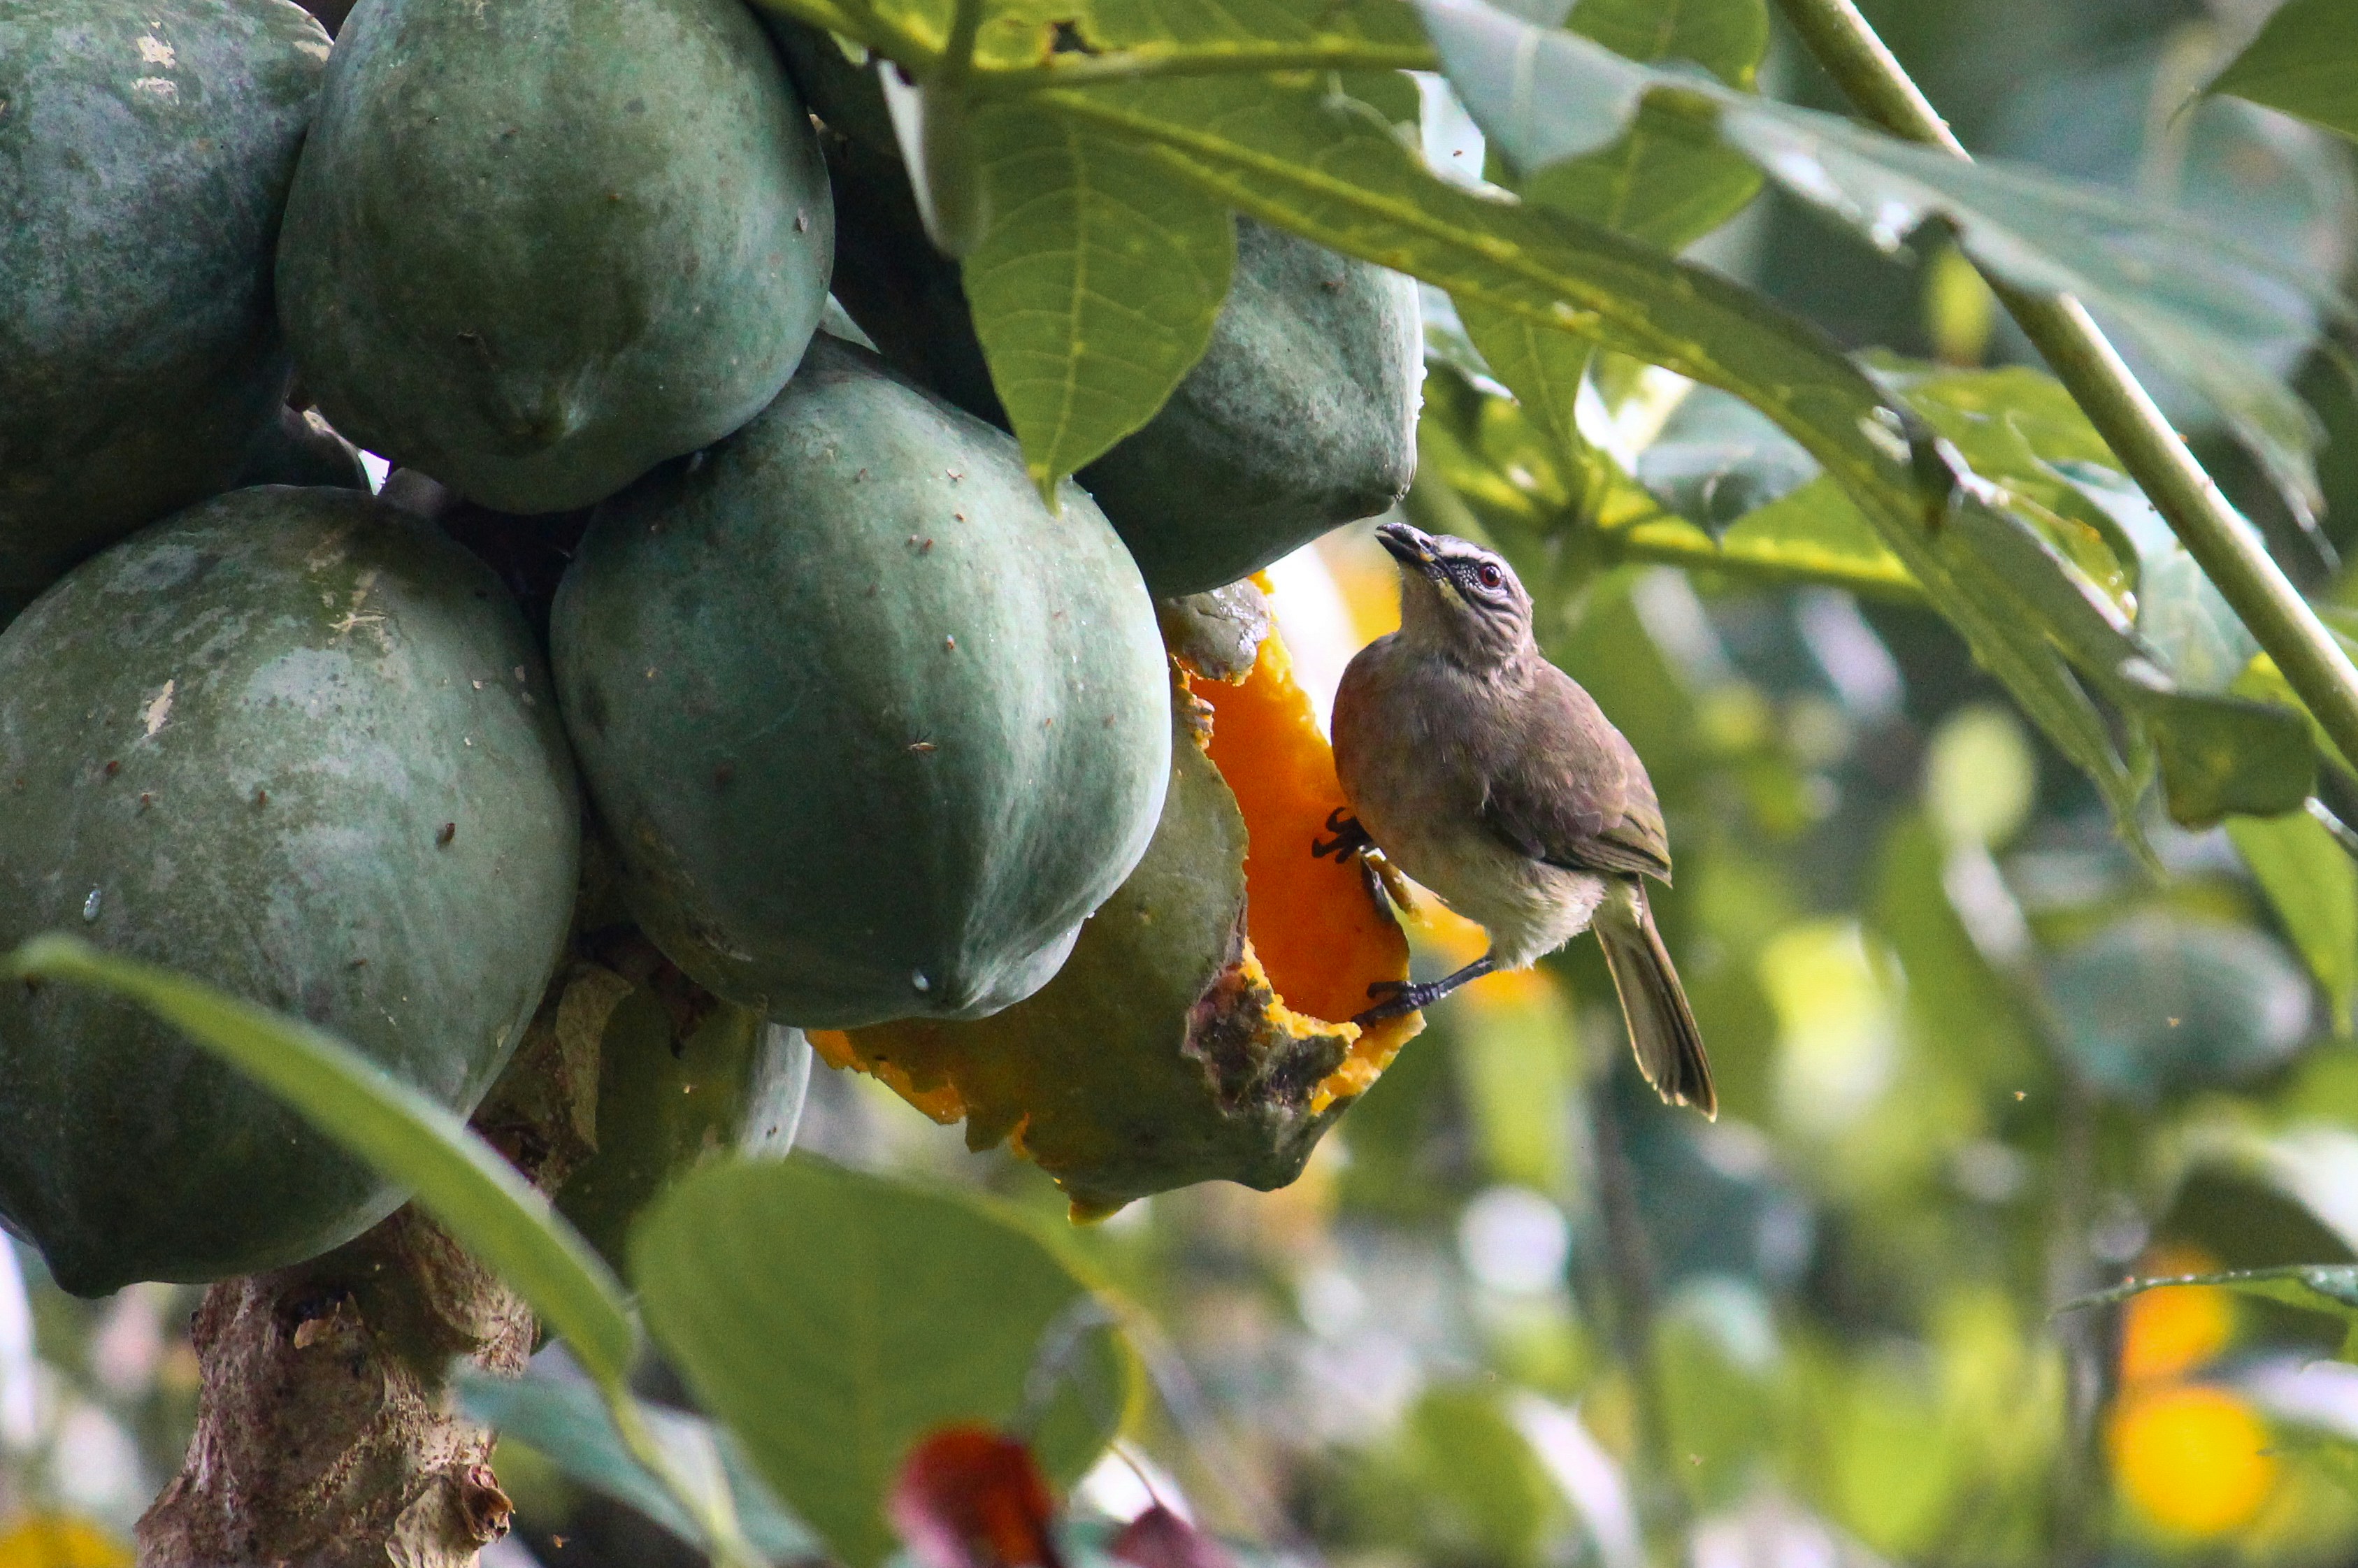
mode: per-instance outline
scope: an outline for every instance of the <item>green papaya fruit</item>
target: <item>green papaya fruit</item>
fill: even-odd
[[[1175,596],[1205,591],[1242,579],[1339,524],[1382,513],[1404,495],[1413,475],[1422,355],[1420,305],[1412,279],[1239,217],[1234,277],[1205,354],[1152,419],[1077,475],[1121,535],[1156,594]]]
[[[579,809],[554,700],[524,625],[486,569],[426,524],[352,491],[267,487],[234,492],[178,514],[92,558],[49,589],[0,639],[0,950],[42,930],[66,928],[113,950],[180,969],[334,1031],[406,1083],[456,1110],[471,1109],[518,1043],[564,942],[576,887]],[[90,1295],[140,1279],[209,1280],[291,1263],[341,1243],[389,1212],[406,1195],[265,1093],[129,1004],[70,987],[0,987],[0,1218],[40,1247],[60,1283]]]
[[[1122,536],[1156,596],[1183,596],[1233,583],[1336,525],[1384,511],[1404,493],[1413,474],[1422,360],[1421,314],[1413,280],[1240,217],[1235,275],[1206,353],[1152,420],[1076,476]],[[990,379],[955,263],[929,247],[899,158],[855,135],[825,144],[838,219],[837,297],[892,365],[978,417],[1011,427]]]
[[[1082,922],[1127,876],[1152,836],[1169,767],[1163,660],[1152,600],[1103,515],[1076,487],[1049,513],[1009,438],[913,387],[863,351],[822,335],[778,400],[748,427],[694,460],[663,468],[600,508],[556,599],[551,639],[561,703],[593,798],[624,863],[626,895],[637,922],[676,964],[717,994],[796,1025],[848,1025],[910,1015],[980,1016],[1032,993],[1055,971]]]
[[[330,48],[325,32],[290,0],[0,0],[0,603],[25,600],[91,552],[230,485],[280,406],[290,368],[271,305],[272,251]]]
[[[824,306],[832,255],[832,209],[812,127],[764,32],[741,0],[374,0],[345,22],[291,198],[277,264],[281,314],[306,380],[330,422],[367,449],[425,470],[467,497],[506,513],[544,514],[593,504],[663,460],[708,445],[758,414],[794,371]]]

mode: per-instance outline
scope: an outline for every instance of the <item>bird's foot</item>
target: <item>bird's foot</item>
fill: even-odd
[[[1322,859],[1331,855],[1339,858],[1364,851],[1373,847],[1373,840],[1359,821],[1344,807],[1336,807],[1325,820],[1325,828],[1334,838],[1322,841],[1314,838],[1311,848],[1314,858]]]
[[[1495,958],[1487,954],[1443,979],[1429,982],[1379,981],[1369,984],[1368,996],[1384,998],[1349,1021],[1361,1028],[1422,1009],[1463,985],[1494,971]]]
[[[1368,995],[1383,1000],[1351,1018],[1351,1022],[1363,1028],[1421,1010],[1444,993],[1445,988],[1439,982],[1413,983],[1403,981],[1379,981],[1368,986]]]

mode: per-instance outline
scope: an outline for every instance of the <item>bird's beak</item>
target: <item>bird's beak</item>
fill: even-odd
[[[1376,531],[1376,536],[1384,548],[1406,568],[1414,570],[1438,582],[1445,575],[1433,548],[1433,541],[1430,535],[1406,523],[1392,522],[1380,524]]]

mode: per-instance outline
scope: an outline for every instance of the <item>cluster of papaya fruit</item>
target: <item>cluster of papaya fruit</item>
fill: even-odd
[[[559,1195],[607,1242],[694,1072],[734,1076],[727,1104],[763,1105],[763,1021],[807,1028],[828,1061],[865,1068],[982,1147],[1011,1138],[1091,1213],[1204,1178],[1279,1185],[1417,1024],[1350,1025],[1372,982],[1405,975],[1405,942],[1351,866],[1309,853],[1340,796],[1325,746],[1249,575],[1306,538],[1395,500],[1412,468],[1419,330],[1408,282],[1249,222],[1209,352],[1156,418],[1044,502],[994,399],[954,265],[925,243],[874,76],[827,36],[729,0],[361,0],[334,40],[293,0],[0,0],[0,947],[61,927],[315,1021],[442,1104],[471,1111],[534,1032],[604,1051],[594,1143],[637,1146],[629,1171],[593,1160]],[[124,1004],[34,982],[0,994],[0,1223],[36,1242],[70,1289],[221,1277],[307,1259],[374,1224],[401,1195],[254,1090]],[[727,1116],[686,1128],[687,1141],[735,1137]],[[657,958],[616,967],[617,930]],[[359,450],[395,465],[373,494]]]

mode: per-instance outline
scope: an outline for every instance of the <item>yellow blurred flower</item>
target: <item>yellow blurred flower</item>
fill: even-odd
[[[2205,1385],[2163,1385],[2127,1389],[2116,1401],[2105,1432],[2114,1474],[2125,1501],[2160,1534],[2199,1540],[2215,1539],[2248,1523],[2258,1512],[2278,1482],[2279,1464],[2269,1453],[2268,1428],[2246,1400],[2227,1390]]]
[[[0,1568],[130,1568],[135,1557],[128,1545],[94,1524],[70,1516],[37,1514],[0,1524]]]
[[[2224,1289],[2208,1286],[2180,1286],[2155,1290],[2132,1299],[2125,1308],[2120,1358],[2120,1377],[2126,1385],[2177,1379],[2212,1359],[2229,1344],[2234,1329],[2233,1305]]]

